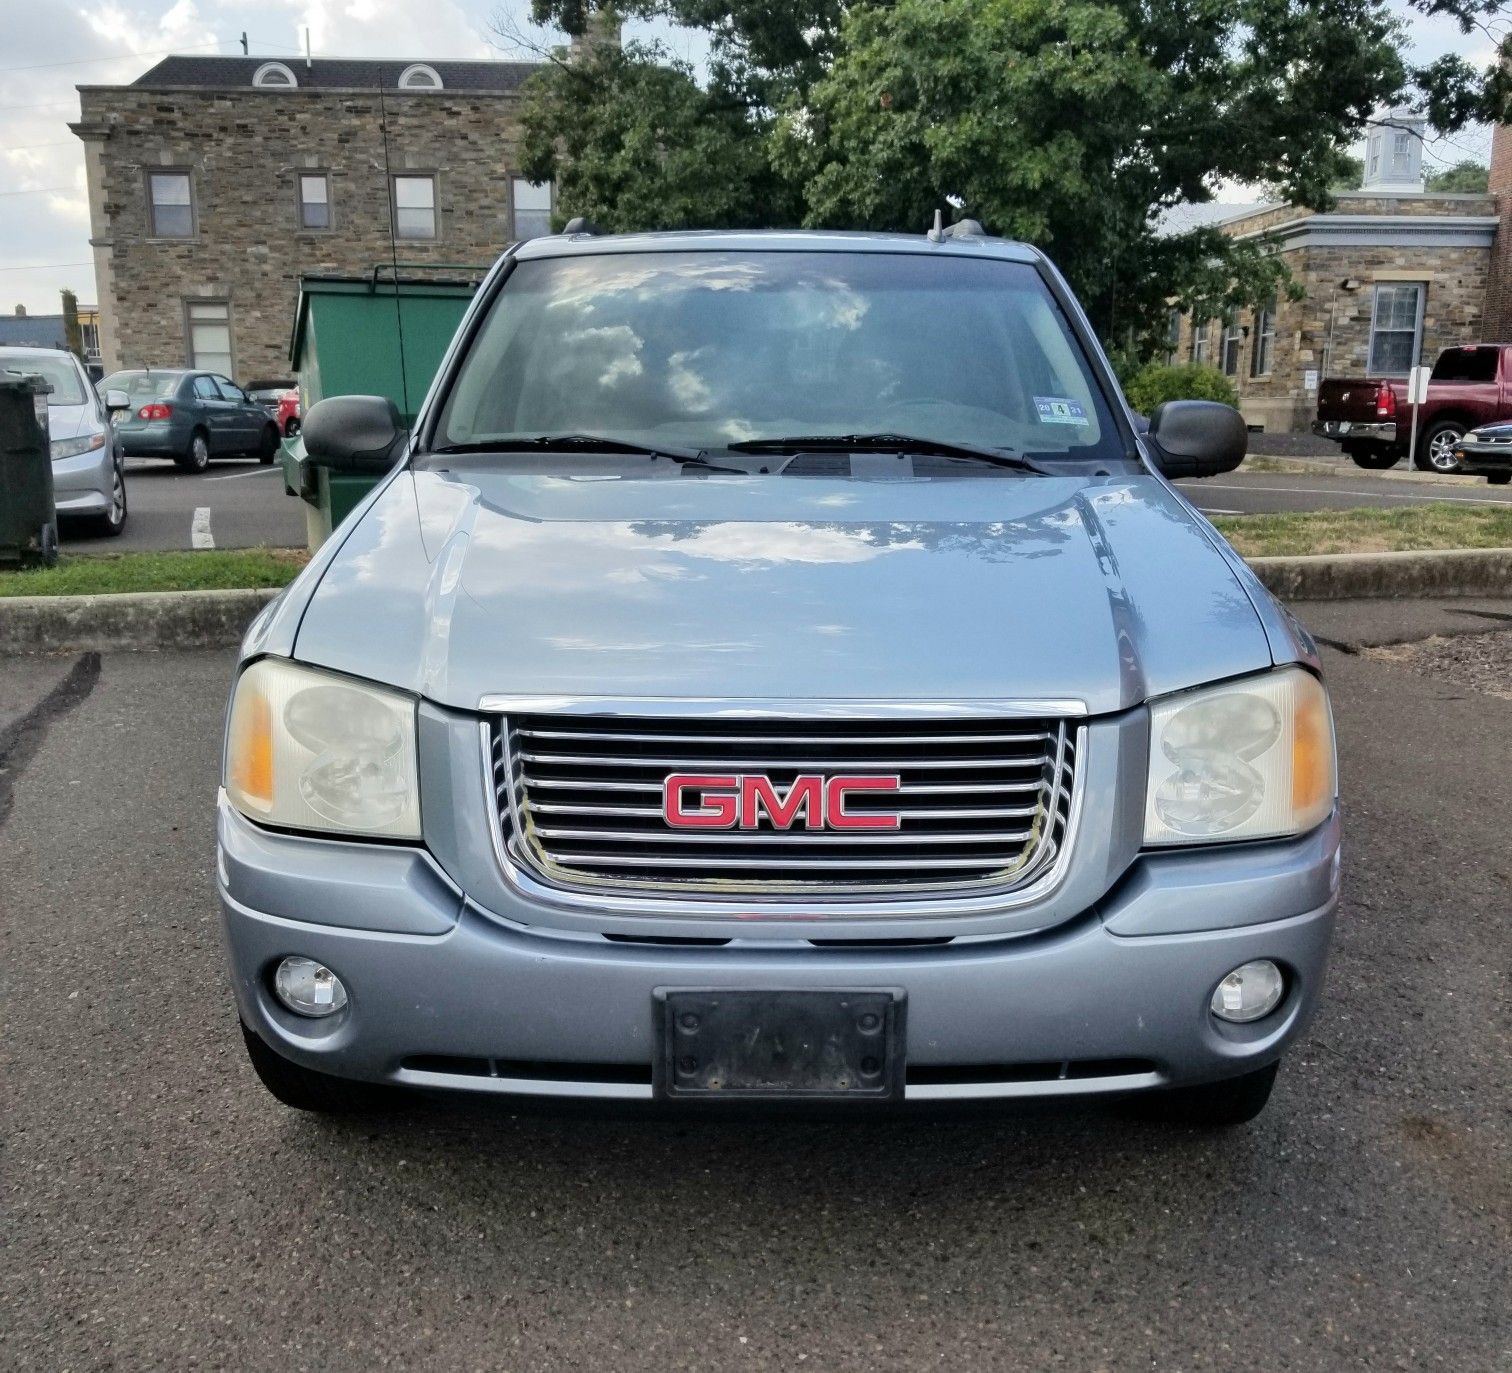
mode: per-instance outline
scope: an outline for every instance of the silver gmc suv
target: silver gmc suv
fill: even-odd
[[[1159,1116],[1219,1126],[1253,1118],[1320,996],[1337,897],[1339,836],[1332,720],[1314,643],[1167,479],[1230,470],[1243,458],[1246,429],[1235,411],[1200,401],[1168,403],[1138,431],[1084,314],[1046,258],[966,224],[922,237],[827,233],[547,237],[508,251],[480,289],[410,433],[380,397],[329,398],[305,418],[307,451],[336,470],[382,472],[377,487],[247,633],[229,710],[218,826],[218,882],[236,1001],[255,1071],[280,1101],[313,1111],[381,1108],[413,1088],[680,1103],[825,1101],[863,1104],[1120,1094]]]

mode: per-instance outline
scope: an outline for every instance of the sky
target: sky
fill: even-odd
[[[66,127],[79,114],[76,85],[128,83],[169,52],[239,54],[244,31],[252,54],[287,58],[301,53],[307,27],[314,56],[408,59],[516,58],[527,56],[494,31],[500,18],[516,32],[529,33],[527,0],[185,0],[0,0],[0,310],[7,314],[19,303],[35,314],[58,313],[60,289],[73,288],[82,303],[95,303],[82,148]],[[1464,38],[1453,24],[1412,18],[1413,57],[1425,61],[1445,52],[1461,52],[1478,65],[1490,60],[1489,41]],[[1428,145],[1427,166],[1447,165],[1468,156],[1484,162],[1489,154],[1489,129],[1476,128]],[[696,64],[705,52],[697,35],[661,28],[651,32]],[[1222,199],[1252,199],[1243,187],[1223,190]],[[536,33],[540,42],[559,40],[561,36]]]

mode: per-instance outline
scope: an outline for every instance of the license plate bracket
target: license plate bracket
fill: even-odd
[[[901,989],[778,989],[658,988],[653,994],[658,1047],[653,1072],[654,1093],[662,1099],[855,1100],[901,1100],[904,1087],[906,998]]]

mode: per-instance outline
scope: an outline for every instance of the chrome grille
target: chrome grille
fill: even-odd
[[[814,896],[835,898],[1021,888],[1049,868],[1067,839],[1080,731],[1064,720],[705,719],[523,714],[497,720],[492,731],[494,783],[504,836],[511,855],[551,885],[569,889],[641,891],[744,899]],[[844,832],[779,829],[765,813],[750,830],[691,831],[667,825],[662,810],[664,780],[670,773],[762,774],[783,792],[803,773],[896,776],[897,790],[852,795],[850,812],[897,814],[898,829]]]

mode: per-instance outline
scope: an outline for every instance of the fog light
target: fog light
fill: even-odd
[[[281,961],[275,973],[274,988],[279,1000],[291,1011],[307,1017],[324,1017],[341,1010],[348,1002],[347,992],[342,982],[334,972],[314,960],[291,955]]]
[[[1284,978],[1278,966],[1269,960],[1255,960],[1234,969],[1219,983],[1212,996],[1210,1008],[1215,1016],[1228,1022],[1243,1023],[1255,1021],[1270,1013],[1281,1001],[1284,991]]]

